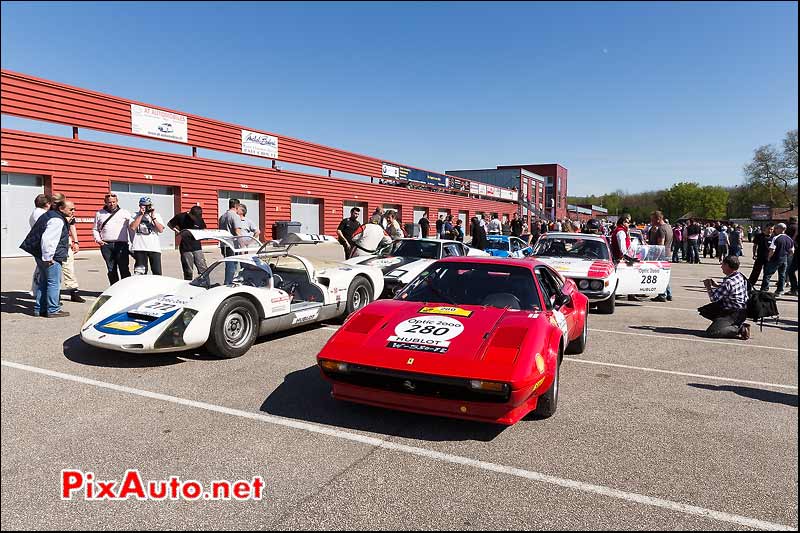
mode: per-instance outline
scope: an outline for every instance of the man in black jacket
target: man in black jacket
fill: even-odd
[[[763,267],[767,260],[768,251],[773,232],[773,224],[769,222],[764,229],[755,235],[753,247],[753,258],[755,261],[749,279],[750,284],[754,287],[760,279]]]
[[[50,211],[40,216],[21,245],[20,248],[34,256],[39,272],[39,281],[36,288],[34,306],[34,316],[53,317],[67,317],[69,313],[61,310],[60,297],[60,291],[62,272],[62,265],[67,259],[69,251],[69,230],[68,217],[72,217],[75,209],[72,202],[62,200],[54,203]]]

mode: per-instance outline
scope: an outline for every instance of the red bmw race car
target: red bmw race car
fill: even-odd
[[[559,368],[564,353],[582,353],[586,345],[588,301],[575,284],[544,263],[534,260],[464,257],[450,257],[431,264],[393,299],[374,302],[353,314],[325,345],[316,358],[323,377],[332,383],[333,398],[400,410],[509,425],[516,423],[533,410],[538,417],[550,417],[556,410],[559,386]]]

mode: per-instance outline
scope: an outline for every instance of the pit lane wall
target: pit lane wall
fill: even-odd
[[[333,235],[340,220],[347,215],[343,202],[365,203],[367,215],[378,206],[388,203],[400,205],[402,222],[412,222],[414,208],[427,208],[432,225],[440,210],[448,210],[455,217],[466,210],[468,218],[480,211],[510,216],[518,208],[517,203],[353,181],[329,176],[331,170],[381,179],[384,164],[405,165],[283,136],[87,90],[2,69],[1,114],[73,126],[73,139],[22,131],[3,129],[0,145],[4,172],[44,176],[45,192],[61,192],[76,203],[79,238],[84,248],[96,247],[91,236],[91,219],[101,206],[112,181],[171,186],[175,191],[175,212],[183,212],[195,205],[202,205],[206,222],[211,229],[217,226],[219,191],[239,190],[260,195],[261,208],[257,215],[269,238],[275,221],[291,219],[291,197],[296,196],[320,199],[320,232]],[[273,144],[275,151],[266,155],[248,154],[258,158],[285,162],[320,168],[320,175],[217,160],[196,156],[196,147],[238,154],[243,154],[244,132],[251,132]],[[77,132],[80,127],[100,131],[185,145],[194,149],[190,156],[80,140]],[[141,107],[175,118],[158,138],[135,127],[135,116]]]

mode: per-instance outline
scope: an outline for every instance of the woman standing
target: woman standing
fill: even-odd
[[[157,275],[162,275],[161,260],[161,249],[158,235],[164,231],[164,225],[159,214],[155,212],[152,201],[149,197],[142,197],[139,201],[139,211],[130,223],[130,230],[134,233],[131,248],[135,259],[134,274],[148,274],[148,260],[151,273]]]

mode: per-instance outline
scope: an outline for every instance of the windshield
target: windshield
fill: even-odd
[[[540,238],[533,250],[533,256],[571,257],[601,260],[610,260],[608,248],[605,242],[596,240],[585,239],[578,237],[554,237],[552,238]]]
[[[190,285],[209,289],[224,285],[230,286],[243,285],[264,288],[268,288],[273,274],[270,265],[256,258],[257,263],[253,264],[246,262],[217,261],[191,282]],[[225,267],[226,263],[230,265],[227,274]]]
[[[446,303],[454,305],[477,305],[524,310],[533,310],[541,307],[531,271],[525,268],[516,266],[458,262],[460,263],[435,263],[425,270],[400,293],[394,299],[417,302]]]
[[[392,242],[392,245],[386,248],[380,252],[379,256],[384,257],[390,256],[403,257],[409,257],[429,259],[440,259],[440,243],[427,241],[413,240],[400,240]]]
[[[502,239],[498,238],[494,238],[490,236],[491,237],[487,237],[488,243],[485,249],[493,249],[498,250],[509,251],[509,241]]]

